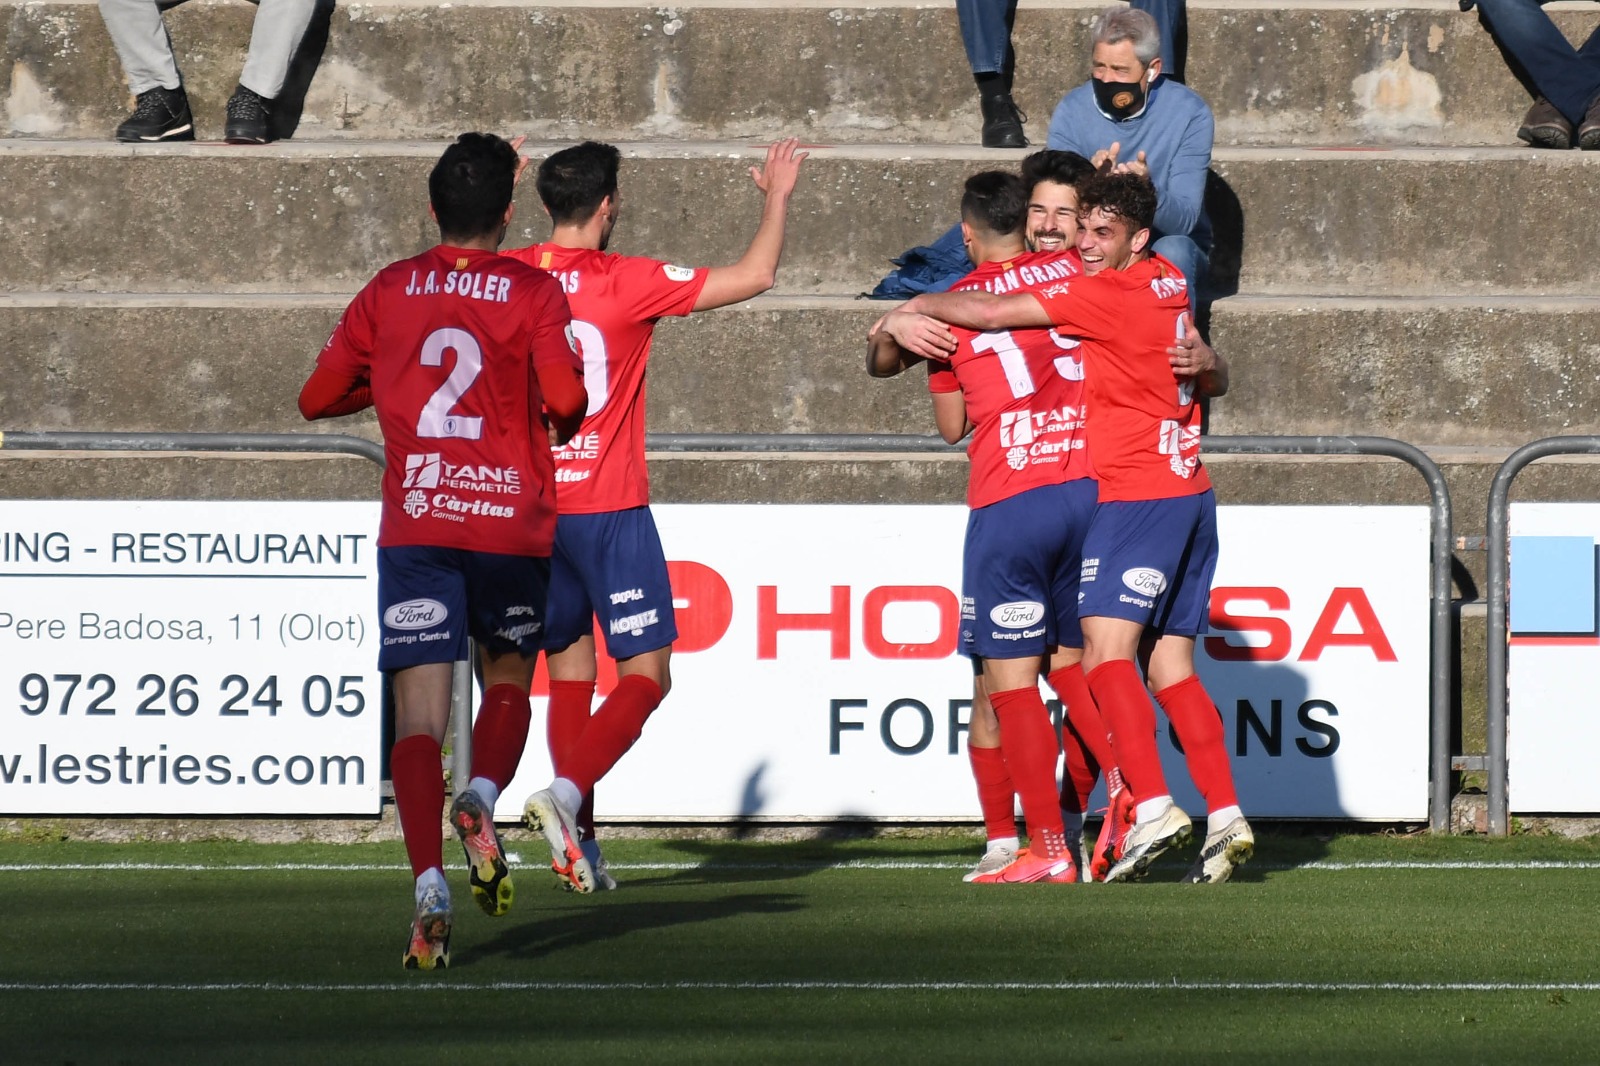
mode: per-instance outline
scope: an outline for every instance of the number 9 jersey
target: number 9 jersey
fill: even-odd
[[[572,309],[574,330],[582,356],[588,407],[578,434],[554,453],[560,514],[589,514],[619,511],[649,504],[649,492],[645,456],[645,376],[656,323],[660,318],[689,316],[705,284],[709,270],[677,266],[653,259],[543,243],[501,253],[556,275]]]
[[[348,378],[369,381],[385,447],[379,546],[431,546],[504,554],[549,556],[555,531],[554,474],[536,369],[554,364],[580,367],[566,301],[555,278],[492,252],[441,246],[385,268],[353,299],[318,358],[318,366]]]

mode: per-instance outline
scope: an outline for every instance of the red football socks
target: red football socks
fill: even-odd
[[[990,693],[990,700],[1000,724],[1002,754],[1016,792],[1020,799],[1033,848],[1044,846],[1048,858],[1049,842],[1062,840],[1064,831],[1055,776],[1058,741],[1042,698],[1036,686]]]
[[[1109,727],[1116,763],[1135,797],[1158,797],[1168,793],[1156,741],[1156,715],[1146,688],[1134,663],[1130,660],[1113,659],[1101,664],[1087,675],[1088,684],[1105,724]]]
[[[1190,776],[1206,802],[1209,812],[1236,805],[1237,801],[1221,716],[1197,674],[1157,692],[1156,698],[1170,719],[1184,752]]]
[[[391,751],[390,767],[397,811],[414,878],[431,868],[442,868],[442,817],[445,793],[440,744],[427,734],[417,734],[397,740]]]
[[[1061,740],[1065,758],[1059,798],[1061,810],[1081,815],[1086,813],[1089,799],[1099,776],[1099,767],[1093,755],[1088,750],[1069,720],[1063,722],[1061,729]]]
[[[1012,783],[1000,748],[987,748],[974,746],[968,743],[968,752],[988,840],[1001,840],[1016,837],[1015,801]]]
[[[1108,769],[1117,765],[1107,725],[1090,689],[1088,681],[1080,663],[1051,672],[1046,679],[1063,702],[1065,715],[1099,767]]]
[[[596,781],[603,777],[639,738],[646,720],[663,699],[660,686],[648,677],[635,674],[621,677],[613,691],[589,721],[576,744],[556,760],[556,775],[570,781],[584,794],[591,792]]]
[[[531,719],[528,693],[513,684],[498,684],[485,691],[472,734],[471,777],[484,777],[494,784],[497,790],[503,791],[514,776],[527,742]]]
[[[547,717],[547,741],[553,765],[559,766],[577,745],[590,721],[593,698],[596,687],[596,681],[552,680],[549,684],[550,693]],[[576,816],[579,828],[588,839],[594,836],[593,805],[593,794],[591,790],[584,793],[582,805]]]

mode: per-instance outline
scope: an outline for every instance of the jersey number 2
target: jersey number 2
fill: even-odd
[[[475,440],[481,438],[483,421],[482,417],[452,414],[451,410],[464,393],[469,389],[482,369],[482,353],[480,345],[470,333],[462,329],[448,327],[435,330],[424,341],[419,356],[421,364],[428,367],[442,366],[445,351],[450,348],[456,352],[456,360],[450,374],[424,405],[417,422],[417,435],[422,438],[450,438]]]

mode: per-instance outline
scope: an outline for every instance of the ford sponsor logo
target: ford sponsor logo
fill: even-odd
[[[384,622],[387,627],[395,629],[408,630],[424,629],[441,623],[447,618],[447,608],[441,603],[433,599],[420,598],[392,605],[385,613]]]
[[[1138,567],[1123,571],[1122,581],[1129,588],[1145,596],[1153,598],[1161,594],[1167,586],[1166,578],[1160,571],[1149,568]]]
[[[1029,601],[1022,601],[1002,604],[992,609],[990,613],[991,620],[995,625],[1008,629],[1024,629],[1038,624],[1044,614],[1044,608],[1041,603]]]

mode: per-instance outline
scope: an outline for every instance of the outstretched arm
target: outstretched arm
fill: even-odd
[[[1029,294],[998,296],[979,290],[919,295],[874,325],[874,331],[884,326],[890,317],[898,313],[914,312],[927,319],[980,331],[1015,328],[1043,328],[1054,325],[1043,306]],[[946,358],[953,347],[953,336],[949,348],[940,349],[938,336],[926,335],[902,341],[903,346],[918,354],[934,358]]]
[[[798,139],[788,138],[769,146],[765,167],[751,167],[750,174],[765,198],[761,222],[744,255],[732,266],[711,268],[693,310],[702,311],[740,302],[765,292],[774,285],[784,242],[789,199],[797,181],[800,164],[809,154],[798,150]]]

